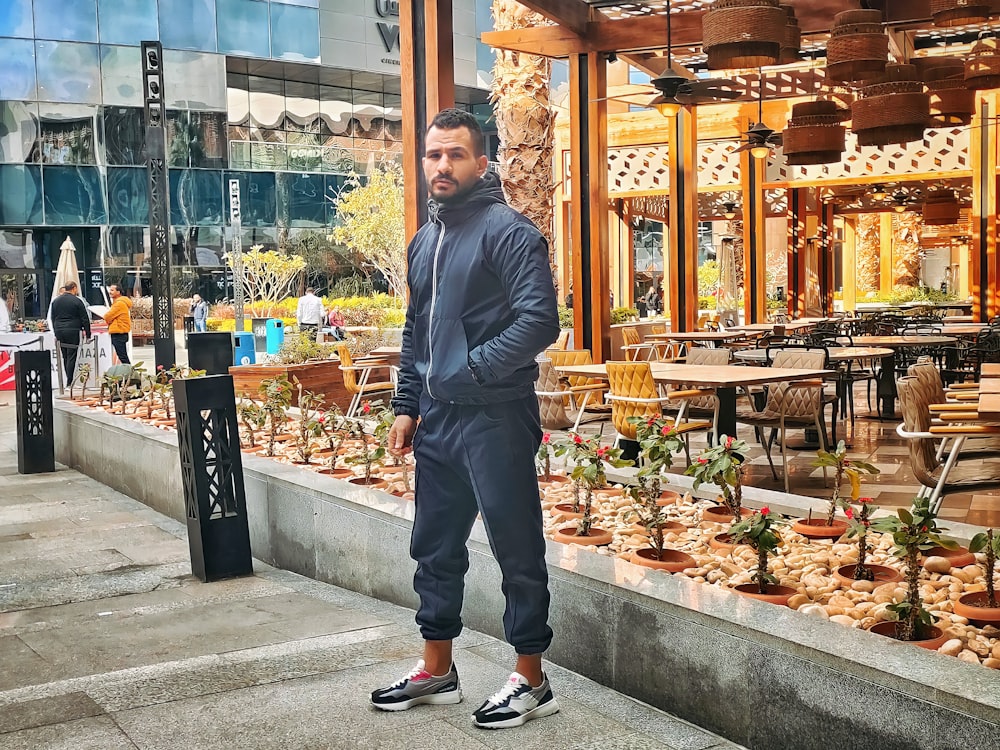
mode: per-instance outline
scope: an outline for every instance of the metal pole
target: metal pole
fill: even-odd
[[[243,275],[244,277],[241,229],[241,219],[240,188],[238,179],[229,180],[230,214],[233,235],[231,252],[233,277],[235,330],[242,333],[245,329]]]
[[[141,45],[144,89],[145,139],[147,155],[153,308],[155,364],[170,369],[176,362],[171,274],[169,235],[169,188],[165,148],[164,110],[163,106],[162,47],[158,41],[143,41]]]

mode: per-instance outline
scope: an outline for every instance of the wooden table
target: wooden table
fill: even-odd
[[[855,345],[887,348],[893,350],[893,355],[884,361],[879,379],[878,394],[880,407],[879,412],[880,417],[894,418],[896,393],[895,379],[896,365],[896,353],[897,349],[926,346],[935,346],[955,343],[955,336],[935,335],[923,335],[905,336],[891,335],[889,336],[856,336],[852,338]]]
[[[659,383],[676,384],[689,384],[693,386],[714,388],[719,402],[719,416],[718,427],[719,433],[732,436],[736,435],[736,387],[805,380],[824,377],[833,373],[827,370],[744,367],[731,365],[715,366],[651,362],[650,366],[654,380]],[[557,371],[563,375],[580,375],[592,378],[607,379],[607,371],[604,364],[557,367]]]
[[[705,342],[713,346],[718,343],[737,340],[745,338],[745,333],[735,332],[731,331],[706,331],[672,332],[653,334],[646,334],[645,341]]]
[[[986,378],[995,378],[1000,377],[1000,363],[984,363],[981,367],[981,379]]]
[[[401,352],[401,347],[397,346],[382,346],[374,349],[370,351],[368,356],[384,359],[392,364],[398,364]]]
[[[960,336],[976,336],[985,328],[989,325],[985,323],[951,323],[945,322],[942,327],[941,333],[945,335]]]
[[[793,320],[786,323],[759,323],[733,327],[728,331],[755,332],[771,333],[776,326],[783,326],[786,333],[803,330],[814,327],[818,323],[826,319],[804,319],[802,320]]]
[[[893,350],[888,348],[856,346],[852,347],[830,347],[828,350],[830,362],[835,362],[853,360],[878,359],[893,356]],[[734,358],[749,362],[760,363],[766,363],[766,349],[747,349],[734,352]]]

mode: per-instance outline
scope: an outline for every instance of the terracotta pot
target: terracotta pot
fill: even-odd
[[[622,488],[605,487],[603,488],[596,489],[592,492],[596,495],[599,494],[605,497],[619,497],[624,495],[626,489]]]
[[[554,506],[552,512],[560,514],[568,518],[582,518],[584,513],[577,511],[573,511],[573,503],[562,503]]]
[[[892,567],[872,564],[866,564],[866,568],[871,571],[874,575],[873,583],[877,586],[885,583],[896,582],[904,580],[903,575],[898,571]],[[834,572],[835,577],[842,584],[849,587],[857,580],[865,580],[863,579],[854,579],[854,573],[856,569],[856,564],[851,564],[838,567]]]
[[[545,480],[543,475],[539,476],[538,481],[539,486],[543,488],[554,487],[564,484],[570,483],[572,481],[570,478],[563,475],[550,474],[550,480]]]
[[[257,453],[264,450],[264,446],[259,444],[254,445],[249,447],[244,447],[240,449],[245,453]]]
[[[792,530],[810,539],[839,539],[842,535],[846,533],[849,527],[847,523],[843,521],[835,519],[831,525],[827,525],[826,519],[811,519],[807,520],[803,519],[792,523]]]
[[[909,641],[903,641],[905,642],[928,650],[935,651],[947,641],[949,637],[942,629],[936,626],[931,626],[930,630],[932,637],[925,639]],[[868,630],[874,633],[899,640],[896,635],[899,624],[897,621],[881,621],[870,626]]]
[[[176,421],[173,417],[169,419],[154,420],[154,425],[161,427],[176,427]]]
[[[554,541],[565,544],[594,545],[601,546],[610,544],[613,539],[611,532],[597,527],[591,527],[587,535],[577,535],[577,527],[573,526],[565,526],[556,531],[553,537]]]
[[[797,590],[791,587],[772,584],[766,584],[766,593],[763,594],[759,593],[759,588],[756,583],[752,583],[742,584],[732,587],[732,590],[743,596],[774,604],[782,605],[786,605],[791,596],[796,594]]]
[[[380,489],[387,487],[388,483],[384,480],[376,477],[372,477],[367,480],[362,476],[360,477],[353,477],[347,481],[362,486],[366,486],[371,488]]]
[[[415,493],[411,490],[407,491],[401,490],[394,490],[389,493],[401,499],[413,501],[415,498]]]
[[[334,451],[327,449],[324,449],[315,451],[311,454],[315,459],[327,459],[333,455],[334,455]]]
[[[680,523],[672,521],[667,521],[660,525],[660,527],[664,533],[679,533],[687,530],[687,527]],[[636,533],[647,535],[651,533],[649,531],[644,525],[637,523],[633,523],[631,527],[634,531]]]
[[[678,572],[688,568],[696,567],[697,563],[691,556],[678,550],[664,549],[661,557],[657,559],[655,550],[650,548],[644,548],[633,551],[628,560],[638,565],[670,572]]]
[[[327,468],[322,468],[318,473],[334,477],[334,478],[347,480],[352,478],[355,476],[353,470],[342,468],[333,469]]]
[[[732,523],[733,519],[731,511],[725,505],[717,505],[702,509],[701,515],[702,521],[715,523],[726,524]],[[740,513],[741,517],[749,517],[754,512],[749,509],[741,507]]]
[[[733,550],[737,546],[741,546],[744,544],[737,545],[732,539],[731,533],[721,533],[713,536],[709,539],[709,547],[713,549],[728,553]]]
[[[952,567],[964,567],[976,563],[975,555],[969,551],[967,547],[959,547],[955,549],[949,549],[942,547],[935,547],[923,553],[923,558],[937,556],[944,557],[948,559]]]
[[[660,497],[657,501],[657,505],[664,506],[675,504],[681,501],[683,497],[681,494],[671,490],[664,490],[660,493]]]
[[[991,625],[1000,628],[1000,607],[987,607],[988,599],[986,591],[963,594],[953,605],[954,613],[967,619],[972,623],[980,626]]]

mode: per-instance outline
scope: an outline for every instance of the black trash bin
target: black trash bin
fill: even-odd
[[[195,331],[194,317],[186,314],[183,318],[183,324],[185,348],[188,348],[188,336]]]
[[[189,366],[193,369],[204,369],[208,375],[228,375],[229,368],[233,363],[234,358],[233,335],[228,332],[205,332],[191,338],[189,344]]]

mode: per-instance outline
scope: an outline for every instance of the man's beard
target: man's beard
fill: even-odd
[[[464,187],[452,179],[452,183],[456,185],[456,190],[452,195],[440,196],[435,195],[432,187],[431,195],[434,200],[443,205],[453,205],[461,203],[465,201],[470,193],[474,190],[480,179],[476,178]]]

